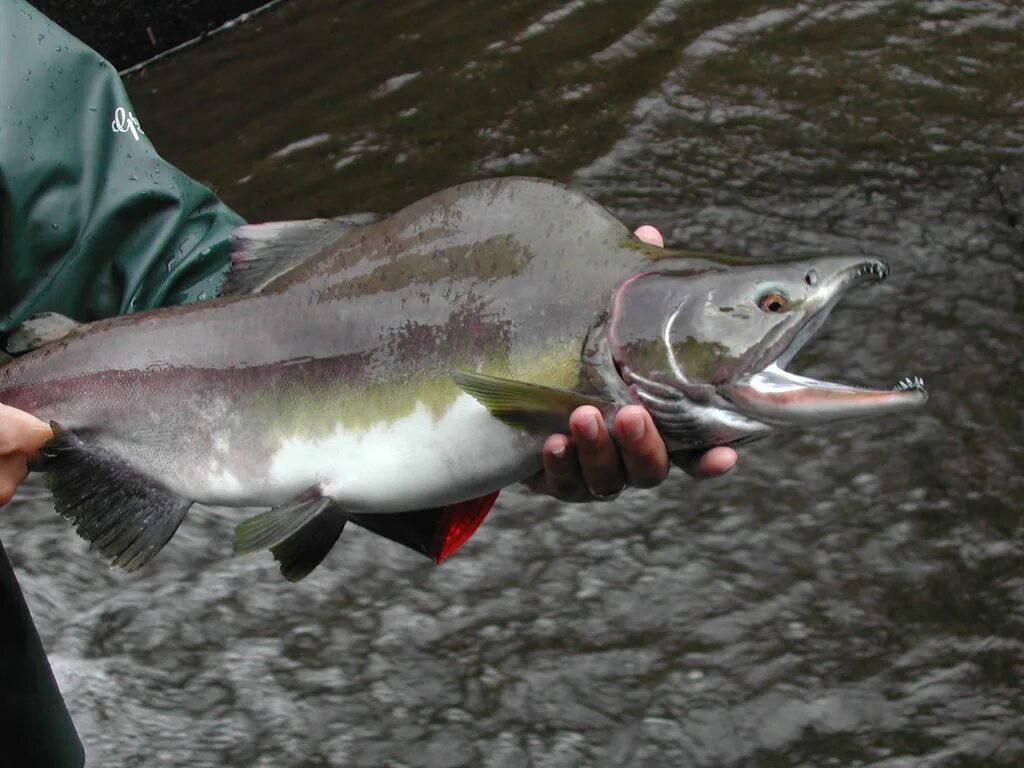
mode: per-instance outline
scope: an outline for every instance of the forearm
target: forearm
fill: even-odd
[[[35,312],[52,310],[84,321],[190,300],[214,285],[227,262],[226,239],[243,220],[210,192],[158,156],[145,134],[127,117],[133,110],[117,73],[109,63],[20,0],[0,1],[0,89],[9,108],[0,121],[0,336]]]

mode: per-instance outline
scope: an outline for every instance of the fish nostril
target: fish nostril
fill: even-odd
[[[815,286],[818,281],[818,276],[815,270],[811,268],[805,276],[805,282],[810,286]]]

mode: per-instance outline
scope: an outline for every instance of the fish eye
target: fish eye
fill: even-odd
[[[776,313],[784,311],[788,306],[788,297],[776,292],[763,295],[759,301],[759,306],[762,311]]]

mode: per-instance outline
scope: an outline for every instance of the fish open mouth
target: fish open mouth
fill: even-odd
[[[851,418],[862,418],[924,405],[928,397],[923,380],[920,376],[908,376],[889,389],[856,386],[798,375],[785,369],[792,359],[820,328],[839,300],[852,288],[858,285],[880,283],[887,278],[890,271],[887,263],[879,259],[861,259],[832,275],[819,292],[821,307],[810,314],[780,354],[760,371],[743,376],[723,388],[723,394],[741,408],[743,412],[768,422],[785,423],[817,423]]]

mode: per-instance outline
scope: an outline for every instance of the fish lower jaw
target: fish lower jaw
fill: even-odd
[[[838,392],[847,392],[851,394],[864,393],[919,393],[927,397],[927,391],[923,378],[919,376],[910,376],[902,378],[892,388],[862,386],[858,386],[825,380],[818,380],[792,373],[777,365],[769,367],[782,375],[801,382],[808,386],[817,386],[831,388]]]
[[[809,425],[833,421],[872,417],[922,406],[927,402],[928,394],[920,377],[906,377],[891,389],[859,387],[801,376],[785,370],[774,364],[757,373],[747,375],[722,387],[722,393],[740,412],[779,425]]]

